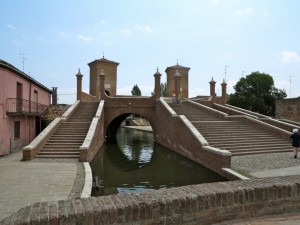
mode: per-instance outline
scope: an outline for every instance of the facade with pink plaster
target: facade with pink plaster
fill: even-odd
[[[40,83],[21,71],[10,64],[0,59],[0,156],[6,155],[17,151],[23,148],[23,146],[28,145],[36,136],[41,130],[41,125],[40,117],[51,103],[51,95],[52,91]]]

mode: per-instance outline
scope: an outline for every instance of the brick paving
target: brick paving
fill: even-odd
[[[58,163],[22,161],[22,151],[0,158],[0,222],[4,217],[8,216],[22,208],[36,202],[45,201],[54,201],[67,199],[73,186],[76,175],[76,170],[77,168],[76,163]]]

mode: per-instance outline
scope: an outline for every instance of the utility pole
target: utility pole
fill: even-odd
[[[22,60],[23,70],[24,73],[24,63],[26,59],[25,57],[26,53],[19,53],[20,56]]]

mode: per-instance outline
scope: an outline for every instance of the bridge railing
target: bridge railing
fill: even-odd
[[[94,157],[97,153],[100,148],[103,144],[105,140],[105,136],[103,128],[104,126],[104,105],[105,101],[101,100],[98,107],[96,114],[92,121],[89,129],[85,139],[83,143],[80,147],[80,161],[85,162],[91,162]]]

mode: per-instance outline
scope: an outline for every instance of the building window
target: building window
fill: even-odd
[[[20,139],[20,121],[15,121],[14,124],[14,138],[15,140]]]

